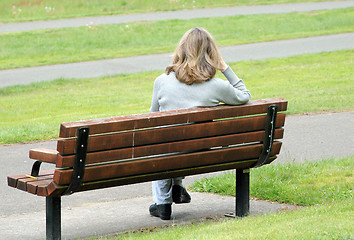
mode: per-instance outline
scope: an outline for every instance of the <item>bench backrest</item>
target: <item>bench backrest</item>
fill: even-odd
[[[153,180],[236,168],[243,169],[255,166],[262,152],[267,118],[266,114],[269,106],[276,105],[279,111],[285,111],[287,107],[287,101],[280,98],[252,101],[245,105],[237,106],[231,106],[223,105],[215,107],[196,108],[99,119],[65,123],[61,124],[60,135],[57,146],[56,165],[53,190],[60,194],[68,191],[68,186],[76,181],[75,191],[81,191]],[[282,139],[285,119],[285,113],[278,113],[275,124],[274,139]],[[280,151],[281,142],[274,142],[273,146],[266,163],[271,162]],[[77,138],[80,131],[81,137]]]

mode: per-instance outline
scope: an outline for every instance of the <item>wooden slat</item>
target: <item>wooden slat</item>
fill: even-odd
[[[195,139],[186,141],[167,143],[152,145],[131,148],[127,148],[115,150],[87,153],[86,164],[92,164],[113,161],[125,159],[143,157],[165,153],[186,152],[196,151],[215,147],[246,143],[257,142],[262,141],[264,137],[264,131],[256,131],[258,132],[245,133],[199,139]],[[57,167],[73,167],[74,163],[75,155],[63,156],[58,155]],[[283,137],[284,129],[276,129],[275,134],[275,139],[280,139]]]
[[[51,171],[50,170],[51,174],[49,174],[49,170],[47,174],[38,176],[36,179],[28,177],[29,176],[23,175],[16,180],[16,184],[15,188],[32,193],[33,190],[33,189],[29,190],[29,185],[35,185],[35,184],[44,180],[51,179],[53,178],[53,171]],[[37,194],[35,193],[33,193],[33,194]]]
[[[174,156],[158,157],[159,158],[139,160],[130,162],[116,163],[114,164],[86,167],[84,179],[85,182],[120,177],[172,170],[178,169],[217,164],[241,160],[258,158],[262,149],[262,144],[257,144],[255,145],[245,146],[234,148],[199,152]],[[72,178],[72,170],[57,169],[54,174],[54,182],[60,185],[64,185],[69,184]],[[275,142],[272,151],[271,155],[275,155],[279,153],[281,145],[281,142]]]
[[[44,187],[38,187],[37,191],[37,195],[40,196],[59,196],[63,195],[68,186],[64,187],[62,186],[58,186],[53,180],[48,186]]]
[[[282,98],[275,98],[271,99],[266,99],[250,101],[250,102],[244,105],[236,106],[229,106],[225,105],[216,107],[196,108],[186,109],[171,111],[160,112],[141,114],[132,115],[90,120],[73,122],[61,123],[60,132],[59,136],[64,138],[76,136],[76,130],[80,127],[86,126],[90,127],[90,134],[97,134],[127,130],[153,127],[162,125],[179,124],[181,123],[209,121],[215,119],[258,114],[267,112],[267,107],[274,104],[279,106],[279,111],[285,111],[287,108],[287,101]]]
[[[57,160],[58,151],[57,150],[49,149],[37,148],[39,149],[31,149],[29,152],[29,158],[32,159],[33,159],[48,163],[53,163],[55,164]]]
[[[188,176],[193,175],[227,170],[234,169],[245,169],[250,168],[256,163],[258,159],[249,159],[249,160],[218,164],[206,166],[195,167],[186,169],[170,170],[156,173],[139,175],[130,177],[125,177],[107,180],[92,182],[83,183],[78,191],[84,191],[104,188],[132,184],[163,179]],[[271,156],[269,159],[270,163],[275,160],[277,156]]]
[[[185,125],[181,126],[176,126],[165,128],[158,128],[138,131],[104,135],[92,136],[89,138],[88,147],[88,152],[116,149],[117,148],[135,147],[145,145],[184,140],[224,135],[227,134],[239,133],[262,130],[265,128],[265,124],[266,116],[259,116],[221,121]],[[58,141],[57,150],[63,155],[69,155],[75,153],[76,139],[63,139]],[[278,114],[276,123],[276,127],[282,127],[285,122],[285,114]]]
[[[208,166],[195,167],[186,169],[181,169],[148,174],[137,175],[135,176],[123,177],[91,182],[83,183],[78,190],[78,192],[113,187],[144,182],[162,179],[193,175],[226,170],[233,169],[244,169],[249,168],[256,163],[257,159],[252,159],[248,160],[228,163],[217,164]],[[66,185],[57,185],[54,181],[47,187],[48,195],[53,196],[61,196],[66,190],[68,186]],[[271,157],[269,161],[273,161],[277,157]]]
[[[40,180],[36,181],[28,182],[27,185],[27,192],[31,193],[32,194],[37,194],[37,191],[38,187],[45,187],[49,185],[53,180],[53,174],[52,176],[45,179]]]
[[[37,186],[37,195],[40,196],[49,196],[48,190],[48,186],[51,186],[53,183],[53,181],[50,181],[52,182],[47,185],[45,185]]]
[[[23,174],[19,174],[21,175],[17,175],[7,176],[8,187],[9,186],[15,188],[17,188],[17,185],[18,179],[25,178],[27,177]]]
[[[17,175],[7,176],[8,184],[8,186],[12,187],[17,188],[18,181],[24,179],[28,179],[30,178],[25,175],[27,174],[19,174],[21,175]],[[42,171],[40,175],[40,177],[44,177],[50,175],[52,175],[54,172],[54,170],[49,170],[47,171]]]
[[[243,169],[251,167],[257,160],[251,159],[251,160],[219,164],[206,166],[196,167],[185,169],[166,171],[156,173],[139,175],[131,177],[123,177],[115,179],[111,179],[107,181],[106,180],[95,182],[90,182],[82,184],[78,191],[84,191],[104,188],[138,183],[163,179],[187,176],[206,173],[214,172],[232,169]]]

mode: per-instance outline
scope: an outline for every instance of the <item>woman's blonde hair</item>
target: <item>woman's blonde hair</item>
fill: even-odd
[[[195,83],[207,81],[214,77],[217,69],[219,69],[221,65],[221,55],[218,49],[216,42],[208,31],[201,27],[197,27],[187,31],[181,39],[174,53],[172,64],[166,68],[166,73],[175,72],[176,78],[180,81],[189,85]]]

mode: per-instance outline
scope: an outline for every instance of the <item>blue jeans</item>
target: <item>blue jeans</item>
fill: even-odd
[[[153,181],[152,184],[152,188],[153,200],[156,204],[160,205],[161,204],[172,204],[173,200],[172,199],[172,189],[173,185],[179,185],[183,187],[182,182],[183,177],[177,177],[179,178],[168,179]]]

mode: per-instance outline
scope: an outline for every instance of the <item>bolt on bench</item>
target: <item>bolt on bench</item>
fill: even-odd
[[[40,196],[46,197],[46,229],[47,239],[61,239],[61,196],[68,195],[79,192],[168,178],[212,172],[231,169],[236,169],[236,215],[241,217],[247,215],[249,211],[249,169],[271,163],[279,152],[282,143],[275,140],[283,137],[285,118],[285,113],[277,113],[287,109],[287,101],[281,98],[252,101],[244,105],[236,106],[221,105],[216,107],[203,107],[179,110],[132,115],[82,121],[61,123],[57,150],[39,149],[33,149],[28,153],[31,159],[37,160],[33,166],[31,174],[8,176],[8,185],[15,188]],[[52,163],[56,165],[55,170],[39,173],[41,162]]]

